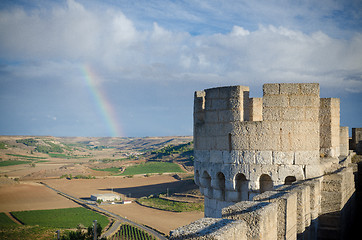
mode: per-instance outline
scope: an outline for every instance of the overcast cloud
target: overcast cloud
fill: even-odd
[[[19,134],[108,136],[112,134],[100,117],[84,84],[83,66],[88,66],[99,76],[95,81],[100,84],[117,114],[118,120],[123,129],[122,135],[132,136],[159,135],[192,135],[192,111],[193,91],[209,87],[240,84],[250,86],[252,96],[259,95],[263,84],[269,82],[318,82],[321,86],[321,91],[343,99],[343,105],[361,106],[362,90],[362,17],[361,1],[306,1],[302,3],[291,1],[193,1],[186,2],[158,1],[82,1],[68,0],[63,2],[34,1],[31,5],[25,5],[20,1],[0,3],[0,90],[1,112],[6,113],[1,121],[0,134]],[[354,117],[350,108],[343,123],[350,124],[358,123],[346,119]],[[360,120],[362,113],[356,113]]]

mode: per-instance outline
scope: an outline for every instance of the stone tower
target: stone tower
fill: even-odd
[[[249,87],[243,86],[237,86],[214,88],[195,92],[194,105],[195,182],[200,188],[201,193],[205,196],[205,217],[221,217],[221,209],[244,200],[251,200],[255,195],[281,185],[290,184],[295,181],[318,177],[323,175],[323,166],[320,161],[320,156],[328,157],[329,161],[334,161],[339,155],[341,147],[346,145],[340,145],[339,108],[339,99],[319,99],[319,84],[313,83],[284,83],[280,84],[263,84],[263,98],[249,98]]]

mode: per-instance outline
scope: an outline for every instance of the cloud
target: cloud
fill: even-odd
[[[2,119],[4,128],[1,132],[14,135],[9,129],[17,129],[18,133],[38,134],[104,136],[109,134],[104,122],[98,116],[91,89],[86,83],[87,77],[85,67],[91,70],[96,81],[114,107],[115,115],[128,131],[127,135],[166,135],[171,128],[174,134],[191,134],[192,91],[211,87],[240,84],[250,86],[252,94],[266,82],[319,82],[322,88],[338,97],[342,94],[353,95],[355,100],[349,103],[354,107],[359,100],[362,89],[362,38],[361,17],[358,13],[358,1],[352,1],[351,5],[336,1],[301,2],[287,1],[276,5],[274,1],[251,2],[247,1],[234,1],[228,4],[218,1],[165,1],[161,4],[157,1],[112,1],[68,0],[58,3],[37,1],[21,6],[14,2],[0,2],[0,91],[1,111],[7,117]]]
[[[256,29],[248,29],[235,24],[228,32],[222,33],[193,35],[188,32],[164,27],[155,21],[150,28],[140,30],[136,28],[136,23],[125,15],[121,10],[109,8],[101,11],[96,8],[87,7],[73,0],[68,0],[65,7],[60,5],[49,9],[26,10],[22,8],[2,9],[0,16],[0,29],[2,33],[0,37],[0,49],[3,61],[8,62],[16,61],[22,63],[14,66],[6,66],[1,69],[18,75],[38,77],[55,75],[59,80],[62,74],[67,73],[76,76],[76,68],[89,63],[108,79],[116,81],[127,80],[167,82],[172,81],[198,81],[216,84],[223,82],[238,83],[242,81],[254,81],[253,84],[269,81],[306,81],[319,82],[323,85],[336,88],[360,89],[362,87],[355,81],[344,81],[349,76],[359,74],[362,63],[362,34],[356,33],[348,38],[338,38],[330,36],[321,31],[306,32],[288,27],[260,24]],[[291,13],[275,6],[270,8],[271,13],[266,14],[272,18],[279,13],[281,18],[294,19],[294,15],[317,17],[316,9],[308,13],[305,5],[299,10],[295,10]],[[317,9],[324,17],[341,6],[328,1],[326,5],[319,4]],[[219,14],[214,2],[203,5],[200,11],[204,13],[211,10],[215,17]],[[247,7],[245,12],[255,11],[266,12],[266,7],[261,4],[251,6],[244,2]],[[187,16],[188,21],[202,21],[194,17],[194,11]],[[185,13],[180,7],[172,3],[172,9]],[[232,13],[230,6],[222,5],[223,9],[227,8]],[[286,9],[294,6],[287,4]]]

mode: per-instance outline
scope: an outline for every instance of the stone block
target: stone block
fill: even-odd
[[[242,158],[242,162],[240,163],[245,164],[255,164],[255,151],[251,150],[245,150],[244,152],[243,150]]]
[[[227,104],[228,106],[226,99],[211,99],[211,105],[209,109],[210,110],[224,110],[228,109]]]
[[[307,121],[318,122],[319,120],[319,108],[305,108],[305,120]]]
[[[209,150],[210,156],[210,162],[213,163],[223,163],[223,156],[222,154],[223,152],[219,150],[211,150],[210,152]]]
[[[322,176],[323,174],[323,170],[321,165],[306,165],[305,168],[305,179],[308,179]]]
[[[295,151],[294,164],[299,165],[316,165],[320,163],[320,160],[319,151],[315,150],[313,151]]]
[[[295,95],[300,93],[300,84],[296,83],[281,83],[280,86],[280,94],[282,94]]]
[[[278,84],[264,84],[263,87],[263,93],[264,97],[266,95],[274,95],[279,94],[280,89],[280,85]]]
[[[297,233],[303,235],[307,235],[310,234],[306,232],[306,227],[307,229],[310,225],[311,221],[310,210],[310,187],[306,185],[302,186],[299,186],[293,189],[297,194]]]
[[[217,200],[224,201],[225,199],[225,190],[217,189],[214,188],[213,191],[213,198]]]
[[[205,123],[215,123],[219,122],[218,116],[218,112],[216,111],[205,111]]]
[[[263,165],[253,164],[255,165],[249,165],[250,169],[249,168],[250,174],[249,180],[252,182],[254,181],[258,183],[257,188],[255,189],[259,190],[259,176],[260,178],[261,174],[263,174],[262,170],[262,166],[265,166]]]
[[[278,204],[277,213],[278,224],[277,225],[277,232],[278,236],[277,239],[296,239],[297,234],[296,230],[297,218],[296,212],[297,212],[297,193],[291,193],[280,191],[281,192],[275,191],[268,191],[254,197],[253,200],[256,201],[261,201],[274,202]]]
[[[255,162],[257,164],[272,164],[272,151],[256,151]]]
[[[249,92],[249,87],[245,86],[231,86],[229,87],[224,87],[218,88],[219,90],[219,98],[239,98],[241,97],[243,92]]]
[[[280,198],[282,199],[285,210],[285,239],[296,239],[297,231],[297,194],[292,192],[290,192],[285,194]]]
[[[280,166],[271,164],[273,165],[259,165],[261,166],[261,170],[262,174],[265,174],[270,176],[273,182],[273,184],[274,186],[277,181],[278,183],[278,170]],[[261,175],[259,175],[259,181]]]
[[[239,98],[228,98],[227,100],[226,98],[227,104],[227,109],[243,109],[243,100]]]
[[[340,127],[340,155],[343,156],[348,156],[349,152],[349,134],[348,127]]]
[[[219,98],[219,89],[221,88],[209,88],[211,89],[206,89],[205,91],[207,100],[208,99],[215,98]]]
[[[288,107],[289,101],[287,96],[283,95],[267,95],[263,97],[263,107]]]
[[[293,121],[300,121],[305,120],[305,115],[304,108],[302,107],[290,107],[282,110],[282,120]]]
[[[311,108],[309,107],[319,108],[319,99],[317,96],[309,95],[291,95],[293,96],[289,96],[289,103],[291,107],[298,107]]]
[[[225,192],[227,193],[225,193],[226,195],[225,197],[226,201],[235,202],[241,201],[239,199],[239,193],[236,191],[229,191],[231,190]]]
[[[276,107],[263,107],[263,121],[280,121],[282,118],[282,108]]]
[[[170,232],[170,239],[173,240],[203,240],[207,239],[212,240],[222,240],[226,239],[235,240],[246,240],[246,230],[247,228],[245,222],[239,221],[241,220],[236,221],[232,220],[215,218],[202,218],[186,226],[184,226]]]
[[[237,109],[233,109],[231,110],[220,110],[219,113],[219,121],[222,122],[228,122],[239,121],[243,121],[243,112],[242,112]]]
[[[221,150],[229,150],[230,146],[228,145],[230,144],[229,141],[228,136],[217,136],[215,137],[216,145],[216,149]]]
[[[246,222],[247,228],[246,234],[248,239],[277,239],[277,207],[278,207],[276,203],[257,202],[247,201],[243,201],[237,203],[233,205],[222,209],[222,217],[228,219],[238,220],[242,220]]]
[[[319,97],[319,92],[320,92],[319,88],[319,84],[317,83],[301,83],[300,86],[301,94],[308,95],[315,95]]]
[[[286,177],[293,176],[296,178],[296,181],[303,180],[304,180],[304,177],[303,166],[293,165],[280,165],[278,171],[278,177],[279,181],[285,183],[285,181]]]
[[[309,186],[310,188],[310,203],[311,215],[311,219],[313,220],[317,219],[321,210],[321,180],[319,179],[313,179],[315,180],[310,180],[303,183],[304,184]]]
[[[250,137],[248,133],[246,132],[239,132],[239,134],[237,135],[232,135],[231,138],[231,149],[234,150],[248,150],[249,148],[250,143],[249,142]]]
[[[230,153],[225,151],[223,151],[223,160],[224,164],[237,164],[242,162],[242,151],[234,150],[233,149]]]
[[[209,162],[210,160],[210,154],[209,150],[194,150],[195,161],[202,162]]]
[[[294,153],[290,151],[274,151],[272,152],[273,160],[273,164],[282,165],[292,165],[294,161]]]
[[[263,99],[261,98],[250,98],[249,101],[249,121],[262,121],[263,118],[262,113],[263,103]]]

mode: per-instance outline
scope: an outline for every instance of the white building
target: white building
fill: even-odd
[[[95,201],[100,200],[104,201],[102,202],[109,201],[114,201],[119,200],[122,198],[118,195],[113,193],[107,193],[103,194],[92,194],[91,196],[91,200]]]

